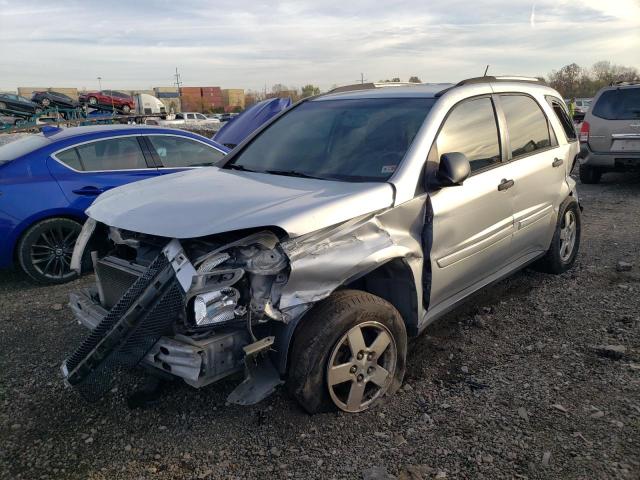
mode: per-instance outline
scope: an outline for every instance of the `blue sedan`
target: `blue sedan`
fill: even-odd
[[[64,283],[75,275],[70,269],[70,260],[75,241],[85,218],[84,212],[99,194],[109,189],[147,178],[216,163],[228,152],[228,148],[202,136],[181,130],[142,126],[103,125],[99,126],[67,128],[45,127],[42,133],[25,137],[0,147],[0,268],[8,268],[15,264],[34,280],[41,283]]]

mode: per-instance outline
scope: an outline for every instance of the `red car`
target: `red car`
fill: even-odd
[[[103,107],[103,108],[119,110],[126,114],[135,108],[134,100],[131,96],[121,92],[109,90],[105,90],[101,91],[88,92],[79,97],[80,102],[86,104],[90,107]]]

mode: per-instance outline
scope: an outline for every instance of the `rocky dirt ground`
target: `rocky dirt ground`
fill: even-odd
[[[569,479],[640,478],[640,176],[606,175],[601,185],[580,187],[584,208],[582,248],[574,271],[555,277],[527,270],[485,291],[437,323],[411,345],[406,379],[402,391],[377,409],[355,416],[338,413],[308,416],[282,391],[252,408],[224,404],[237,379],[197,391],[180,384],[173,385],[155,408],[129,411],[124,396],[141,377],[127,375],[103,401],[89,405],[61,383],[59,362],[74,349],[84,334],[66,307],[67,292],[91,280],[90,276],[73,284],[48,288],[32,286],[17,274],[0,275],[0,477],[4,479],[43,479],[366,478],[426,479],[431,478],[548,478]],[[632,264],[630,271],[616,271],[620,260]],[[602,345],[619,347],[603,351]]]

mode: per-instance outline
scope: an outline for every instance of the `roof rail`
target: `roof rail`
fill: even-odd
[[[398,87],[411,86],[421,85],[421,83],[409,82],[369,82],[367,83],[360,83],[348,85],[337,87],[327,92],[327,94],[361,90],[380,88]]]
[[[464,85],[475,84],[502,82],[522,82],[544,84],[544,82],[536,77],[516,76],[483,76],[481,77],[474,77],[462,80],[453,86],[445,89],[437,93],[435,97],[438,97],[450,90]]]
[[[638,81],[614,81],[609,84],[609,86],[623,86],[636,85],[640,84],[640,80],[636,80]]]

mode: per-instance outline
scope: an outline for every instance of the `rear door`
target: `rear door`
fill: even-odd
[[[493,103],[490,95],[463,101],[452,108],[443,123],[429,155],[431,161],[437,161],[445,153],[460,152],[466,155],[471,165],[471,176],[460,186],[443,188],[429,193],[433,212],[433,235],[430,260],[432,276],[429,309],[436,312],[469,293],[469,288],[476,289],[487,278],[504,267],[511,256],[513,227],[513,190],[501,159],[500,138]]]
[[[211,166],[219,162],[224,157],[225,153],[208,144],[195,139],[173,135],[167,135],[158,134],[154,135],[148,135],[144,137],[150,151],[162,174],[172,173],[187,169],[207,166]]]
[[[590,115],[594,117],[590,122],[589,145],[594,152],[629,153],[640,154],[640,85],[635,86],[621,86],[617,88],[603,91],[596,99]]]
[[[561,200],[560,195],[566,175],[566,165],[569,161],[569,148],[560,147],[555,134],[542,108],[533,97],[519,93],[503,94],[498,95],[501,115],[506,127],[507,147],[510,175],[514,182],[514,225],[515,229],[513,241],[514,260],[532,253],[544,251],[548,248],[556,218],[557,209]]]
[[[153,164],[152,160],[144,155],[139,136],[130,135],[90,141],[79,145],[68,147],[51,155],[48,160],[48,166],[51,173],[57,181],[73,208],[84,210],[90,206],[98,195],[112,188],[158,175],[158,170]]]

